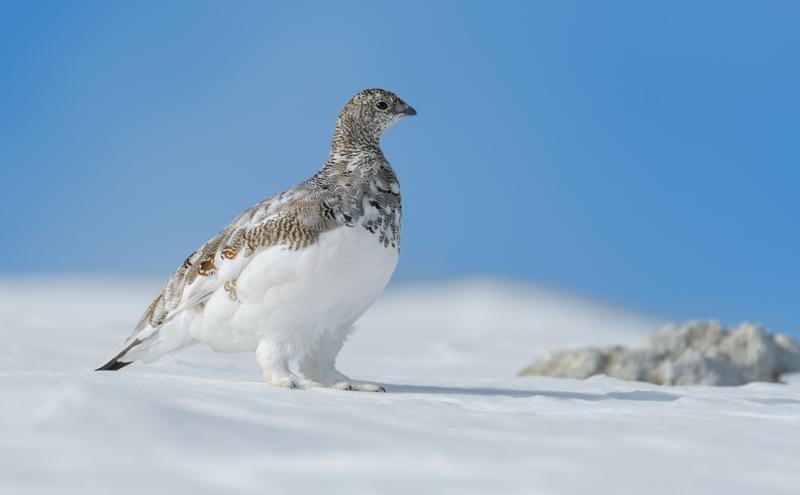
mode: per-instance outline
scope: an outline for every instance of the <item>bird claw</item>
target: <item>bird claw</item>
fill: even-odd
[[[370,392],[386,392],[385,388],[379,385],[368,383],[356,383],[341,382],[334,384],[331,388],[339,390],[355,391]]]
[[[379,385],[366,383],[368,384],[361,384],[357,390],[367,392],[379,392],[384,393],[386,392],[385,388]]]
[[[275,386],[280,387],[291,389],[295,389],[299,388],[299,380],[294,377],[287,376],[282,378],[274,379],[270,380],[270,384]]]

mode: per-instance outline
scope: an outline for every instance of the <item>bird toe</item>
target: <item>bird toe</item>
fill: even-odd
[[[272,379],[270,383],[275,386],[284,388],[293,389],[299,388],[299,380],[293,377],[287,376],[276,379]]]

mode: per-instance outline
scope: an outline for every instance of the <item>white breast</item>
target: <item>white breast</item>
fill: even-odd
[[[386,286],[395,268],[398,258],[398,250],[378,243],[378,237],[361,226],[338,228],[321,234],[315,244],[299,250],[292,250],[282,246],[273,247],[257,254],[243,270],[236,283],[237,301],[232,300],[230,292],[220,289],[211,298],[191,326],[192,337],[208,344],[217,351],[245,351],[254,350],[259,341],[265,337],[299,352],[313,344],[322,333],[338,330],[355,322],[375,300]]]

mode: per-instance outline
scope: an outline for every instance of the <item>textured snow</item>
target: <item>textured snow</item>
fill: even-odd
[[[383,395],[323,389],[289,390],[263,385],[252,354],[217,354],[198,346],[169,356],[151,365],[135,365],[118,372],[90,371],[128,332],[158,287],[149,281],[43,280],[6,280],[0,284],[0,493],[119,494],[166,493],[525,493],[548,494],[799,493],[800,383],[789,376],[789,384],[753,383],[740,387],[665,387],[598,376],[585,381],[514,375],[533,356],[559,348],[591,345],[636,344],[662,323],[560,293],[484,281],[392,289],[367,313],[340,357],[340,369],[354,377],[382,383],[389,391]]]

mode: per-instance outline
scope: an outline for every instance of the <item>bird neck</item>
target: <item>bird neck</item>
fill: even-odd
[[[346,115],[340,115],[337,121],[331,145],[330,158],[331,160],[351,157],[366,152],[380,152],[380,143],[381,133],[376,130],[371,126],[367,126]]]

